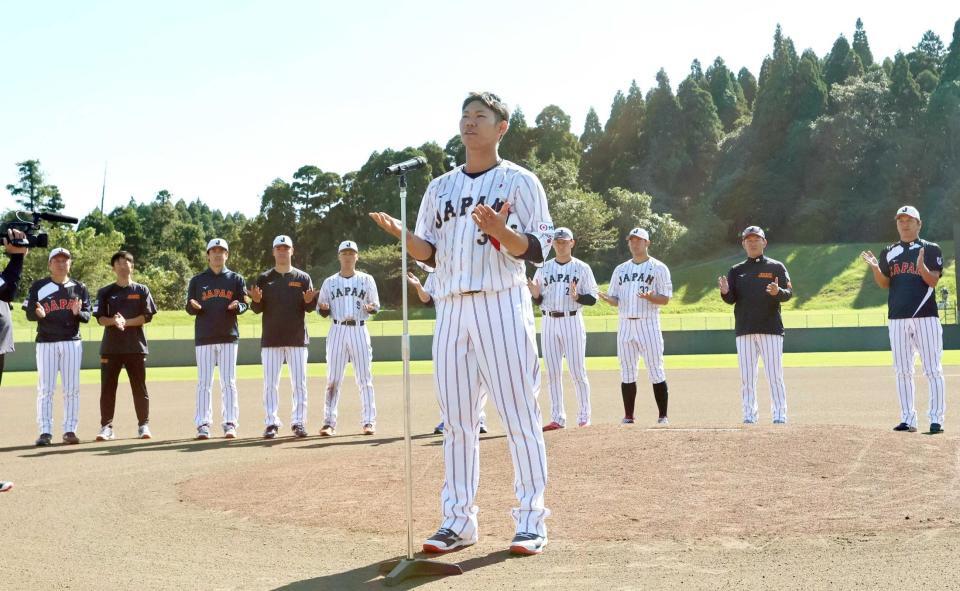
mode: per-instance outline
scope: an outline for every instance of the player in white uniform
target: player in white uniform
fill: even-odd
[[[318,294],[318,311],[322,317],[332,316],[332,323],[326,341],[327,382],[324,413],[324,424],[320,432],[321,437],[335,434],[337,423],[337,411],[345,368],[348,361],[353,364],[355,378],[361,401],[361,425],[363,435],[374,435],[376,426],[376,411],[374,390],[372,380],[372,348],[369,332],[365,325],[369,318],[379,311],[380,305],[376,283],[370,274],[355,270],[358,259],[358,245],[348,239],[339,245],[338,256],[340,271],[324,280]]]
[[[623,424],[634,424],[634,409],[637,392],[638,358],[643,357],[658,409],[658,424],[667,424],[668,394],[663,358],[664,344],[659,321],[660,307],[667,305],[672,295],[672,283],[669,270],[665,264],[650,255],[648,251],[650,243],[649,233],[644,228],[634,228],[629,232],[627,239],[632,258],[618,266],[613,272],[607,294],[600,293],[600,298],[618,308],[619,319],[618,342],[618,357],[621,369],[621,390],[624,407]]]
[[[53,248],[48,257],[49,277],[36,281],[31,285],[26,306],[27,319],[38,322],[36,342],[36,359],[38,376],[37,399],[37,418],[40,434],[36,446],[51,445],[53,421],[53,395],[56,387],[58,374],[62,375],[62,385],[64,401],[63,442],[70,444],[80,443],[76,433],[79,418],[80,372],[82,353],[79,324],[89,322],[91,311],[89,292],[84,284],[69,277],[72,259],[71,253],[66,248]]]
[[[943,339],[936,297],[936,287],[943,273],[943,257],[939,245],[919,238],[922,222],[916,207],[906,205],[897,210],[896,224],[900,240],[884,249],[879,258],[869,251],[862,252],[862,257],[870,265],[875,282],[881,287],[889,289],[888,302],[889,334],[894,361],[901,412],[901,422],[895,427],[894,431],[917,432],[917,413],[915,405],[914,358],[918,351],[928,381],[930,434],[942,433],[945,408],[945,384],[942,366]]]
[[[554,237],[555,258],[548,261],[537,271],[529,287],[535,302],[541,306],[543,317],[541,339],[544,360],[548,369],[552,416],[552,422],[543,427],[544,431],[558,430],[566,426],[562,381],[562,363],[565,356],[574,383],[579,409],[577,422],[580,427],[589,426],[591,418],[590,386],[585,365],[586,333],[583,318],[579,313],[584,306],[594,305],[597,301],[598,287],[592,270],[588,264],[571,255],[576,242],[570,228],[561,227],[556,230]]]
[[[445,478],[441,499],[443,521],[438,531],[422,544],[425,552],[446,552],[478,541],[477,510],[474,502],[479,479],[479,414],[484,402],[478,389],[469,381],[474,361],[495,403],[507,435],[515,472],[514,489],[520,505],[512,510],[516,534],[509,547],[514,554],[540,554],[547,542],[545,519],[550,514],[544,504],[547,464],[538,402],[539,362],[523,261],[542,264],[553,240],[553,228],[543,188],[536,176],[516,164],[499,159],[497,146],[508,128],[509,112],[499,98],[490,93],[471,93],[461,106],[460,133],[466,152],[466,164],[432,180],[423,197],[414,232],[408,236],[408,252],[428,269],[435,269],[437,317],[433,346],[436,385],[446,426],[444,437]],[[370,215],[389,234],[400,237],[399,221],[380,211]]]
[[[425,282],[421,285],[420,281],[412,272],[408,272],[408,283],[414,287],[421,302],[428,307],[435,307],[435,301],[432,294],[434,287],[434,275],[429,273]],[[481,391],[479,395],[482,399],[486,400],[488,391],[480,379],[478,370],[475,376],[471,376],[471,383],[476,382],[477,386]],[[485,408],[482,408],[480,414],[479,432],[484,435],[488,432],[487,428]],[[433,435],[441,435],[444,431],[444,422],[441,415],[441,421],[434,429]],[[470,367],[476,367],[476,362],[474,360],[469,363]],[[471,350],[470,355],[476,355]]]

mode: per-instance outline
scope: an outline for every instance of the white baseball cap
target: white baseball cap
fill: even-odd
[[[904,205],[898,209],[896,214],[895,219],[901,215],[907,215],[919,221],[921,220],[920,215],[918,210],[914,206],[908,205]]]
[[[51,250],[48,257],[48,262],[56,256],[60,255],[64,255],[68,258],[72,258],[70,251],[65,248],[58,247]]]
[[[275,247],[283,245],[293,247],[293,241],[289,236],[285,235],[277,235],[273,241],[272,247]]]
[[[638,227],[632,229],[629,233],[627,239],[629,242],[630,237],[637,237],[649,241],[649,233],[643,228]]]
[[[554,239],[574,240],[574,236],[572,232],[573,231],[566,227],[560,227],[555,230],[554,235]]]
[[[349,240],[345,240],[340,243],[338,249],[338,253],[347,250],[352,250],[359,253],[358,245],[354,242]]]
[[[225,250],[229,251],[228,243],[224,239],[218,238],[214,238],[207,243],[206,250],[208,252],[215,247],[219,247]]]
[[[742,240],[746,238],[751,235],[755,235],[760,237],[762,239],[766,240],[764,230],[758,226],[749,226],[741,232],[741,238]]]

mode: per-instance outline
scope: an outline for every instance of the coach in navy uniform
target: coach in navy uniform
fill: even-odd
[[[877,258],[870,250],[860,254],[870,266],[875,282],[882,288],[889,289],[888,298],[889,334],[894,361],[901,412],[901,421],[893,430],[904,432],[917,432],[917,412],[915,406],[914,363],[915,352],[919,352],[925,374],[928,379],[930,434],[941,433],[945,409],[945,385],[942,367],[942,331],[935,294],[938,282],[942,275],[943,259],[940,245],[918,238],[922,224],[918,210],[912,206],[906,205],[898,209],[895,218],[900,241],[885,247]]]
[[[195,317],[195,348],[198,372],[197,396],[195,422],[197,430],[196,439],[209,439],[212,419],[212,392],[214,368],[219,366],[220,372],[222,423],[225,439],[236,438],[239,412],[236,378],[236,364],[239,335],[237,317],[248,309],[245,299],[245,283],[243,277],[225,267],[230,252],[227,241],[221,238],[214,238],[207,243],[208,268],[191,279],[187,291],[186,312]]]
[[[258,276],[248,293],[252,300],[251,307],[254,313],[263,314],[261,344],[261,354],[264,376],[264,404],[266,413],[264,437],[268,439],[276,438],[281,422],[278,415],[280,370],[285,361],[289,366],[293,397],[291,428],[295,437],[307,437],[306,425],[308,400],[306,376],[309,338],[306,330],[305,315],[316,308],[317,293],[308,274],[292,266],[293,242],[289,236],[279,235],[273,241],[274,267]]]
[[[134,257],[130,252],[120,250],[111,257],[111,266],[117,278],[115,282],[99,290],[93,314],[104,329],[100,348],[101,366],[101,429],[96,441],[105,441],[114,439],[113,425],[119,374],[125,368],[131,387],[138,424],[138,438],[148,439],[152,436],[149,426],[149,398],[146,386],[145,359],[149,352],[145,335],[142,327],[157,313],[157,307],[148,288],[131,280],[134,269]]]
[[[785,264],[763,255],[767,244],[764,231],[759,226],[749,226],[741,234],[742,245],[747,255],[747,259],[731,268],[727,275],[718,277],[718,285],[723,301],[734,306],[736,342],[740,372],[744,423],[752,424],[758,421],[758,406],[756,391],[759,358],[763,359],[764,367],[771,391],[771,411],[774,425],[787,423],[787,405],[782,363],[784,331],[780,304],[792,298],[792,285]]]

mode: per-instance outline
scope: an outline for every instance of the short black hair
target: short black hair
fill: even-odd
[[[479,101],[494,112],[498,116],[499,120],[508,121],[510,115],[508,105],[497,95],[488,91],[471,91],[462,104],[462,111],[471,103],[475,101]]]
[[[132,263],[134,262],[134,256],[129,252],[124,250],[120,250],[111,257],[110,264],[112,268],[116,261],[121,259],[125,259]]]

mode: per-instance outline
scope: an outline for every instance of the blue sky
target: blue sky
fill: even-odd
[[[756,76],[778,21],[800,50],[810,47],[823,56],[841,32],[851,39],[856,18],[862,16],[875,57],[907,51],[931,28],[948,44],[959,12],[944,2],[915,2],[892,11],[879,3],[811,1],[773,7],[771,2],[631,2],[593,1],[477,2],[427,0],[420,2],[196,1],[134,2],[0,1],[0,187],[16,181],[16,161],[40,158],[49,181],[60,186],[69,214],[82,216],[98,205],[105,162],[107,166],[107,210],[128,200],[148,201],[162,188],[187,201],[198,197],[219,210],[256,214],[262,189],[277,177],[287,178],[304,163],[342,174],[360,168],[372,151],[446,141],[456,132],[460,101],[469,89],[491,89],[525,111],[529,124],[546,104],[557,104],[571,115],[577,135],[591,105],[605,122],[614,93],[636,79],[645,90],[654,84],[655,71],[664,66],[676,87],[696,57],[707,66],[718,54],[735,70],[746,65]],[[12,198],[0,188],[2,208],[12,207]]]

